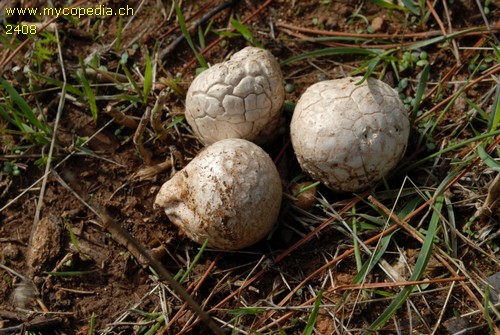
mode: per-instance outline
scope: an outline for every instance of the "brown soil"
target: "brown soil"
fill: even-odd
[[[165,281],[159,281],[153,270],[138,259],[103,225],[99,216],[84,205],[77,195],[101,214],[106,213],[143,246],[152,252],[172,274],[187,269],[198,252],[198,246],[178,234],[177,228],[153,205],[155,195],[164,181],[190,161],[202,147],[191,135],[185,121],[171,128],[159,139],[148,125],[143,137],[146,156],[140,154],[132,139],[135,131],[116,123],[105,111],[109,108],[120,110],[137,122],[147,107],[140,102],[132,102],[124,96],[138,96],[133,90],[123,91],[116,80],[104,80],[93,88],[96,95],[111,99],[97,101],[98,119],[94,122],[87,101],[68,93],[60,122],[52,167],[45,184],[41,182],[46,166],[36,162],[47,155],[48,147],[34,146],[14,132],[3,132],[0,163],[15,161],[21,171],[20,175],[0,174],[0,261],[5,267],[0,270],[0,329],[23,324],[38,333],[88,334],[92,319],[97,333],[138,334],[150,329],[162,314],[171,320],[184,303]],[[206,250],[183,284],[190,291],[199,283],[193,297],[208,311],[263,268],[263,274],[239,294],[212,312],[213,316],[247,331],[259,329],[290,311],[282,309],[272,316],[269,311],[234,318],[227,310],[256,306],[269,308],[279,303],[298,283],[333,258],[352,247],[352,238],[337,220],[276,264],[273,260],[329,217],[317,202],[307,215],[285,199],[281,218],[270,238],[240,252]],[[242,19],[258,12],[246,25],[260,42],[280,60],[328,46],[301,41],[297,30],[282,25],[358,34],[373,28],[374,33],[389,33],[397,44],[399,34],[440,30],[432,14],[426,23],[410,22],[412,15],[382,8],[370,2],[359,4],[349,1],[294,1],[274,0],[262,10],[256,11],[264,2],[238,1],[212,18],[211,30],[220,32],[228,28],[230,17]],[[128,52],[127,68],[142,87],[136,68],[144,74],[146,51],[151,55],[160,52],[181,35],[169,2],[133,0],[126,3],[137,10],[133,17],[122,17],[124,29],[119,47],[115,49],[119,17],[81,18],[75,22],[59,19],[57,25],[68,84],[79,85],[76,77],[80,61],[93,54],[110,73],[125,74],[119,63],[124,52]],[[52,55],[41,61],[34,52],[34,37],[3,66],[3,75],[19,92],[36,93],[24,95],[31,107],[39,106],[50,125],[55,124],[60,90],[41,78],[23,73],[25,65],[43,76],[63,80],[55,42],[44,45]],[[316,327],[320,334],[356,333],[370,325],[389,303],[379,295],[353,290],[361,303],[352,305],[353,298],[342,292],[325,293],[322,303],[337,307],[320,309]],[[183,41],[157,64],[156,82],[146,104],[153,108],[157,95],[177,78],[178,91],[169,91],[162,121],[166,125],[183,113],[183,96],[195,74],[196,64],[187,66],[194,56],[187,43]],[[295,87],[285,98],[294,103],[308,86],[320,80],[342,77],[359,67],[365,59],[352,54],[313,58],[283,66],[285,81]],[[426,333],[438,319],[446,300],[449,284],[433,285],[437,290],[414,300],[421,315],[404,308],[397,314],[402,333]],[[316,276],[287,302],[286,306],[313,305],[312,292],[336,285],[349,285],[357,272],[355,260],[352,256]],[[300,172],[291,147],[287,127],[291,113],[285,110],[282,134],[266,150],[276,161],[285,186]],[[455,1],[450,10],[454,29],[484,26],[475,1]],[[451,46],[440,44],[426,48],[432,68],[430,81],[438,81],[456,63]],[[457,102],[442,119],[434,140],[439,149],[454,128],[445,126],[463,122],[463,113],[471,106]],[[226,56],[248,44],[243,37],[235,35],[219,43],[203,56],[211,65],[222,61]],[[398,260],[396,244],[404,249],[409,260],[415,260],[421,245],[405,233],[396,233],[386,261],[394,265]],[[495,262],[485,256],[479,257],[465,245],[458,255],[476,271],[488,275],[499,270]],[[301,334],[311,310],[306,309],[264,332]],[[194,315],[188,307],[164,334],[177,334],[187,325],[189,335],[209,332],[201,323],[192,327]],[[444,165],[427,176],[412,170],[408,174],[422,188],[436,187],[452,168]],[[454,291],[454,300],[447,303],[443,321],[453,317],[453,312],[463,313],[478,309],[465,291],[460,298]],[[422,107],[427,111],[454,91],[452,80],[466,79],[469,75],[467,65]],[[221,1],[182,1],[181,7],[186,18],[209,11]],[[318,191],[338,212],[356,196],[337,195],[320,185]],[[415,135],[405,158],[410,164],[429,154],[424,143],[417,141]],[[474,202],[457,206],[457,226],[461,231],[475,210]],[[475,101],[493,86],[490,81],[468,90],[467,98]],[[450,189],[448,196],[456,203],[473,199],[462,187]],[[413,67],[404,74],[412,83],[405,93],[414,96],[420,68]],[[464,183],[484,194],[491,174]],[[173,164],[159,173],[141,174],[149,167],[171,160]],[[387,280],[382,271],[376,268],[365,281],[375,283]],[[425,275],[430,279],[449,273],[439,264]],[[460,47],[470,47],[480,39],[480,35],[458,40]],[[383,78],[393,86],[399,83],[390,66]],[[11,23],[37,20],[28,16],[6,18]],[[396,333],[395,323],[390,321],[380,333]],[[499,18],[499,9],[491,4],[490,23]],[[472,229],[491,228],[491,221],[480,221]],[[375,234],[368,229],[357,233],[363,241]],[[94,136],[85,147],[78,148],[78,139]],[[359,204],[356,210],[378,215],[366,205]],[[390,185],[400,185],[404,176],[396,173]],[[219,37],[210,31],[206,38],[206,46]],[[117,8],[125,4],[118,1],[106,1],[107,6]],[[481,315],[475,315],[472,324],[485,324]],[[438,3],[438,14],[444,21],[445,9]],[[0,50],[0,61],[14,53]],[[16,129],[0,118],[3,129]],[[440,326],[436,334],[448,334],[446,327]],[[480,165],[473,173],[482,174],[485,167]],[[21,0],[15,5],[28,7],[28,2]],[[388,293],[398,292],[398,288],[385,288]],[[87,75],[93,85],[100,80]],[[54,1],[56,6],[65,6],[63,1]],[[93,6],[94,1],[87,1],[85,6]],[[485,33],[486,41],[492,41],[491,36]],[[340,43],[355,43],[352,38]],[[475,136],[464,132],[462,138]],[[192,38],[198,43],[197,30]],[[448,163],[459,158],[449,156]],[[362,294],[373,294],[371,300]],[[483,327],[477,333],[489,331]]]

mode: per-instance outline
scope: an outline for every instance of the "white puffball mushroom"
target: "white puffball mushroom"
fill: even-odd
[[[253,47],[246,47],[233,55],[228,61],[214,65],[197,76],[190,85],[187,93],[185,111],[186,119],[195,134],[206,146],[219,140],[229,138],[242,138],[260,144],[267,142],[276,133],[284,101],[284,92],[283,79],[279,63],[269,51]]]
[[[273,161],[265,151],[253,143],[242,139],[224,139],[205,148],[187,165],[162,186],[155,200],[155,205],[164,209],[167,216],[184,234],[201,245],[207,238],[209,246],[220,249],[235,250],[247,247],[257,242],[267,235],[277,220],[282,198],[282,187],[279,174]]]
[[[358,85],[362,77],[347,78],[319,82],[309,87],[303,94],[296,105],[290,127],[291,141],[299,163],[302,169],[315,179],[321,181],[334,191],[345,192],[356,192],[368,188],[381,179],[398,164],[406,149],[410,130],[410,125],[405,108],[396,91],[384,82],[371,78]]]

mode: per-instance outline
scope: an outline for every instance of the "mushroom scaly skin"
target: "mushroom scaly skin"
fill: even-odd
[[[269,51],[253,47],[246,47],[233,55],[229,60],[215,65],[204,71],[194,79],[188,90],[186,98],[186,119],[194,132],[206,146],[219,140],[229,138],[242,138],[260,144],[265,143],[277,130],[284,100],[284,91],[282,74],[279,64]]]
[[[341,192],[356,192],[368,188],[385,176],[388,172],[396,166],[406,150],[410,129],[407,113],[396,91],[380,80],[369,78],[358,85],[362,77],[340,79],[318,82],[307,89],[298,101],[292,118],[290,130],[292,145],[302,169],[316,179],[321,181],[333,190]]]
[[[191,239],[201,245],[208,238],[208,245],[215,248],[230,250],[240,249],[254,244],[267,235],[277,220],[280,208],[282,196],[281,180],[274,163],[263,149],[251,142],[241,139],[225,139],[208,146],[186,166],[162,186],[155,200],[155,205],[164,209],[171,222],[178,226],[181,231]]]

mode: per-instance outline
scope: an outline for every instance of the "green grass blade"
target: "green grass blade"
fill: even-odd
[[[425,93],[425,90],[429,76],[430,68],[429,64],[425,64],[423,71],[422,69],[420,80],[418,86],[413,103],[413,107],[411,115],[411,125],[414,125],[417,113],[420,107],[420,104]]]
[[[355,277],[352,282],[354,284],[361,284],[364,279],[373,268],[379,261],[384,254],[391,240],[391,237],[400,229],[396,229],[396,230],[389,234],[381,238],[377,251],[374,252],[370,258],[361,268],[358,273]],[[422,198],[418,196],[409,201],[402,210],[398,213],[398,217],[405,217],[410,213],[422,202]],[[376,222],[382,225],[386,222],[380,218],[371,217],[367,215],[359,214],[359,216],[364,218],[368,220],[374,220],[371,222]]]
[[[200,65],[202,68],[207,69],[208,65],[204,58],[199,53],[196,49],[193,42],[190,34],[188,30],[181,10],[178,4],[177,0],[174,0],[174,6],[175,10],[179,23],[182,32],[184,37],[188,43]]]
[[[0,104],[0,116],[1,116],[5,119],[10,123],[14,125],[18,124],[17,123],[17,120],[14,120]]]
[[[253,45],[260,48],[263,48],[262,44],[258,41],[249,29],[243,24],[237,20],[233,18],[230,22],[233,27],[249,42]]]
[[[412,281],[418,281],[424,272],[430,258],[431,257],[435,234],[439,223],[444,200],[444,196],[438,196],[434,203],[434,209],[425,238],[412,274],[409,280]],[[370,326],[363,334],[367,335],[385,325],[386,323],[406,301],[408,297],[413,291],[413,286],[405,286],[398,294],[387,308]]]
[[[486,152],[485,148],[481,145],[479,145],[477,149],[477,153],[480,158],[485,164],[491,168],[500,170],[500,163],[495,160]]]
[[[95,328],[96,314],[93,312],[92,311],[90,322],[89,329],[87,334],[90,335],[94,335],[95,333]]]
[[[82,85],[84,93],[90,108],[91,114],[95,123],[97,122],[98,116],[98,110],[97,108],[95,95],[93,90],[91,86],[84,73],[85,73],[85,67],[82,62],[82,67],[80,71],[77,71],[76,76],[81,85]]]
[[[287,65],[297,61],[304,60],[317,57],[335,55],[364,55],[375,56],[381,53],[381,50],[375,49],[366,49],[347,47],[337,47],[335,48],[330,48],[320,49],[290,58],[282,62],[281,61],[281,66]]]
[[[129,82],[132,86],[139,97],[139,101],[140,100],[144,101],[144,99],[142,91],[134,78],[132,74],[126,65],[127,64],[122,64],[122,68]]]
[[[206,42],[204,33],[200,25],[198,28],[198,42],[200,46],[201,49],[204,49],[206,46]]]
[[[419,49],[424,48],[430,45],[443,42],[452,39],[459,36],[480,30],[480,28],[471,28],[469,29],[465,29],[465,30],[443,36],[439,36],[420,42],[418,42],[409,46],[408,47],[409,50],[415,50]]]
[[[310,315],[307,323],[303,332],[303,335],[310,335],[313,333],[315,324],[317,319],[317,315],[320,307],[322,296],[322,291],[319,291],[316,298],[313,309]]]
[[[382,218],[366,214],[360,213],[359,212],[358,216],[361,217],[377,226],[383,226],[385,222]]]
[[[496,85],[496,92],[494,101],[491,110],[491,116],[488,123],[488,131],[493,131],[497,129],[500,122],[500,85]]]
[[[78,252],[78,253],[82,253],[78,243],[78,241],[75,234],[74,233],[72,227],[67,223],[65,223],[65,225],[67,229],[68,230],[70,235],[70,239],[72,243]]]
[[[442,208],[444,203],[444,197],[440,194],[436,199],[434,203],[433,209],[434,209],[425,238],[424,242],[423,244],[413,272],[410,277],[410,281],[419,281],[425,269],[432,254],[432,249],[437,228],[440,221]]]
[[[474,109],[483,120],[480,121],[486,120],[484,121],[488,122],[488,126],[492,120],[491,118],[490,120],[490,115],[484,111],[481,107],[471,100],[467,98],[465,98],[466,103],[473,109]],[[494,118],[494,113],[493,113],[492,112],[491,117]],[[493,103],[492,110],[494,112],[494,105]]]
[[[362,264],[361,251],[359,247],[360,243],[359,244],[359,239],[357,238],[358,228],[358,222],[355,215],[355,206],[353,206],[352,209],[352,227],[353,241],[354,253],[356,264],[356,265],[358,272],[359,272],[363,265]]]
[[[151,90],[153,82],[153,74],[151,58],[150,57],[149,52],[146,51],[145,60],[146,61],[145,68],[144,80],[143,89],[143,100],[146,105],[147,101],[147,100]]]
[[[353,72],[352,75],[356,75],[363,71],[366,66],[366,71],[363,77],[364,78],[357,83],[355,84],[360,85],[365,81],[365,80],[371,76],[371,75],[375,70],[377,66],[381,61],[383,57],[377,56],[376,56],[360,67]]]
[[[115,44],[115,51],[118,55],[119,53],[122,40],[123,21],[122,16],[121,15],[118,17],[118,21],[117,34]]]
[[[165,321],[163,314],[156,319],[156,323],[143,335],[154,335],[160,333],[157,331],[161,328],[160,327],[164,325]]]
[[[200,248],[199,252],[197,254],[194,258],[187,270],[182,276],[179,280],[178,282],[181,284],[184,282],[194,267],[198,262],[200,260],[203,253],[208,243],[208,238],[202,245]]]
[[[419,8],[415,6],[415,4],[410,0],[401,0],[401,1],[404,5],[404,7],[409,9],[414,15],[419,15],[421,14]]]
[[[84,96],[84,93],[80,90],[78,89],[74,86],[68,83],[63,83],[63,82],[53,78],[37,73],[33,71],[30,71],[30,74],[37,78],[42,80],[46,82],[48,84],[62,89],[64,85],[67,92],[76,96],[80,97]]]
[[[487,284],[486,286],[483,299],[484,313],[484,317],[487,323],[490,330],[490,333],[493,334],[495,333],[494,328],[494,323],[490,314],[490,310],[491,300],[490,302],[491,292],[490,288]]]
[[[374,252],[368,261],[364,263],[358,273],[355,277],[352,282],[354,284],[361,284],[374,267],[379,261],[386,251],[387,247],[388,247],[392,236],[399,230],[395,230],[395,231],[383,237],[380,242],[378,250]]]
[[[182,123],[185,119],[185,115],[181,115],[176,117],[168,124],[166,129],[168,129],[172,128],[178,124]]]
[[[401,11],[406,12],[407,10],[406,8],[398,5],[393,4],[392,2],[381,0],[370,0],[370,1],[378,6],[383,8],[400,10]]]
[[[0,77],[0,85],[4,87],[8,93],[15,104],[19,107],[22,114],[30,123],[32,125],[42,131],[47,135],[51,134],[50,133],[49,128],[39,120],[31,108],[21,95],[19,94],[15,88],[10,85],[7,81]]]

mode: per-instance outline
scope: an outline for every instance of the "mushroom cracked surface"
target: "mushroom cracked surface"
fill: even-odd
[[[362,77],[353,77],[319,82],[309,87],[300,98],[293,114],[290,128],[292,145],[302,169],[316,179],[321,181],[333,190],[341,192],[355,192],[368,188],[382,178],[398,164],[406,149],[410,129],[410,125],[404,106],[395,90],[380,80],[369,78],[359,85],[355,84],[361,81]]]
[[[155,200],[155,205],[164,209],[167,216],[182,232],[195,242],[202,244],[208,238],[208,245],[215,248],[230,250],[240,249],[256,243],[268,234],[278,217],[282,196],[282,189],[280,177],[274,163],[264,150],[253,143],[242,139],[225,139],[207,147],[186,166],[169,180],[163,184]]]
[[[186,98],[186,119],[194,132],[206,146],[219,140],[229,138],[242,138],[260,144],[265,143],[277,130],[284,100],[284,91],[282,74],[279,64],[269,51],[253,47],[246,47],[233,55],[229,60],[215,65],[204,71],[194,79],[188,90]]]

